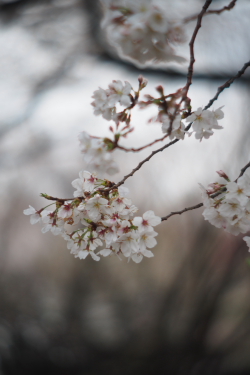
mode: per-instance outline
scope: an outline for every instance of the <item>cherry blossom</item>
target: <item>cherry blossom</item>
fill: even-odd
[[[195,134],[195,138],[198,139],[202,140],[203,138],[208,139],[211,135],[215,134],[214,133],[212,129],[222,129],[223,127],[219,125],[218,124],[218,120],[223,118],[224,114],[222,110],[221,111],[221,107],[214,111],[207,110],[203,110],[200,106],[198,109],[189,116],[186,119],[187,122],[192,122],[192,128]]]
[[[126,107],[128,107],[131,103],[130,93],[132,89],[132,87],[129,82],[125,82],[125,85],[123,86],[122,82],[118,80],[119,81],[114,81],[109,85],[110,93],[108,100],[109,104],[110,107],[114,107],[118,102],[122,105]]]
[[[30,222],[32,225],[38,222],[40,222],[41,218],[41,216],[39,212],[34,209],[36,208],[33,208],[33,207],[29,205],[29,208],[24,210],[23,213],[26,215],[31,215],[30,218]]]
[[[185,126],[183,122],[181,120],[181,114],[177,115],[172,123],[172,130],[170,136],[169,134],[169,139],[171,140],[175,138],[184,140],[185,134]],[[170,128],[170,124],[171,122],[168,116],[162,116],[163,123],[162,124],[162,132],[164,133],[168,133]]]
[[[89,254],[93,260],[98,261],[101,255],[105,257],[114,254],[121,255],[138,263],[145,257],[152,257],[153,253],[148,248],[153,248],[157,243],[154,237],[158,234],[152,228],[161,223],[161,218],[155,215],[153,211],[148,211],[144,213],[142,217],[133,217],[138,210],[127,196],[129,192],[126,187],[112,188],[111,181],[100,179],[94,174],[87,171],[80,171],[79,178],[73,181],[72,184],[75,189],[74,198],[70,200],[55,200],[55,207],[54,211],[48,211],[44,209],[37,211],[32,207],[24,211],[25,214],[35,215],[35,220],[42,222],[42,232],[45,233],[50,231],[55,235],[60,235],[67,241],[67,247],[74,256],[80,259],[85,259]],[[48,195],[42,194],[45,198],[52,199]],[[37,220],[40,216],[39,212],[41,212],[41,219]],[[104,249],[98,249],[104,245]],[[81,229],[78,225],[82,225]],[[109,185],[109,190],[106,190]]]
[[[92,172],[98,173],[99,175],[103,175],[106,173],[112,175],[120,171],[117,164],[113,159],[112,152],[108,150],[108,146],[104,142],[102,139],[98,139],[91,137],[87,132],[81,132],[78,137],[80,142],[80,148],[87,168]]]
[[[138,227],[138,230],[141,231],[152,231],[152,227],[157,225],[160,224],[161,220],[159,217],[155,216],[154,212],[152,211],[148,211],[144,213],[142,217],[135,217],[133,220],[133,224]]]
[[[174,2],[169,2],[167,5],[155,0],[149,1],[136,1],[136,2],[117,0],[103,1],[105,14],[103,19],[102,26],[106,31],[109,43],[115,47],[120,55],[126,59],[132,60],[136,63],[141,65],[159,61],[169,61],[184,62],[185,59],[177,55],[173,46],[186,42],[186,38],[185,31],[180,21],[176,16],[171,15],[171,10],[174,6]]]
[[[201,184],[203,202],[204,202],[205,209],[203,213],[204,218],[210,222],[213,225],[219,228],[222,228],[234,235],[238,235],[240,233],[245,233],[250,230],[250,174],[247,170],[244,175],[238,178],[237,182],[227,182],[225,185],[216,183],[212,184],[216,190],[207,191]],[[229,180],[228,176],[222,171],[218,171],[219,175],[227,180]],[[215,192],[216,197],[212,198]]]
[[[117,117],[117,112],[116,104],[120,103],[119,104],[125,107],[129,107],[131,103],[131,96],[132,87],[130,83],[126,81],[124,86],[120,80],[113,80],[111,84],[109,84],[108,89],[104,90],[105,89],[100,88],[94,92],[93,96],[94,100],[91,104],[94,108],[94,115],[102,115],[107,121],[112,119],[116,121]]]
[[[250,252],[250,237],[246,236],[244,237],[243,238],[243,239],[246,243],[249,249]]]

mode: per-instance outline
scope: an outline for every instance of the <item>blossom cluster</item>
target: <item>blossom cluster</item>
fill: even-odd
[[[93,96],[94,100],[91,104],[94,108],[94,115],[102,115],[104,119],[109,120],[114,120],[116,123],[119,119],[119,114],[118,116],[116,105],[119,104],[125,107],[129,107],[131,103],[131,93],[132,87],[128,81],[123,85],[121,81],[112,80],[113,81],[106,90],[100,88],[94,92]]]
[[[250,172],[248,169],[244,175],[238,178],[237,182],[230,182],[227,176],[221,171],[217,173],[227,179],[227,184],[221,184],[215,183],[210,185],[209,189],[207,190],[201,185],[203,201],[205,208],[203,215],[205,219],[218,228],[222,228],[234,235],[238,235],[240,233],[245,233],[250,230]]]
[[[184,62],[185,58],[176,55],[174,47],[186,41],[186,34],[183,25],[171,11],[174,5],[171,1],[167,4],[158,0],[139,0],[135,1],[127,0],[103,0],[104,10],[105,11],[102,26],[107,32],[108,41],[116,48],[123,58],[131,59],[140,64],[145,64],[150,62],[167,61]]]
[[[110,128],[114,135],[113,140],[106,138],[101,139],[97,137],[90,136],[84,131],[79,134],[80,148],[84,158],[86,169],[101,176],[106,173],[112,175],[119,172],[119,168],[113,157],[114,150],[119,147],[118,142],[121,137],[126,137],[133,129],[130,124],[131,116],[131,110],[137,103],[141,109],[151,104],[157,104],[159,112],[156,120],[162,124],[162,132],[168,134],[170,140],[175,139],[184,139],[186,133],[190,135],[195,132],[195,137],[201,141],[204,138],[209,138],[213,133],[213,129],[223,129],[217,122],[224,117],[221,107],[216,110],[210,110],[199,108],[186,118],[184,110],[180,110],[175,113],[175,102],[180,96],[181,91],[164,97],[163,89],[160,85],[157,89],[162,94],[161,98],[157,98],[147,95],[148,101],[138,101],[140,92],[147,84],[147,80],[141,76],[138,78],[139,84],[138,91],[132,95],[132,87],[129,82],[113,81],[106,90],[100,88],[94,92],[93,96],[94,100],[91,104],[94,108],[94,115],[101,115],[107,120],[112,120],[116,122],[116,133],[111,125]],[[192,123],[192,132],[187,132],[183,120]],[[120,112],[118,112],[117,104],[126,107]],[[123,129],[119,128],[121,122],[125,122]],[[170,101],[166,103],[166,99],[170,96]],[[166,109],[163,104],[167,104],[167,111]]]
[[[75,189],[73,200],[56,199],[44,194],[41,195],[50,200],[54,200],[55,208],[53,211],[48,211],[45,207],[38,211],[31,207],[23,211],[25,215],[30,215],[30,221],[32,225],[40,221],[43,225],[42,230],[43,233],[50,231],[55,235],[61,235],[67,242],[67,247],[76,258],[84,259],[89,255],[96,261],[100,260],[100,256],[108,256],[114,254],[121,255],[138,263],[145,257],[153,257],[154,255],[150,249],[154,247],[157,242],[155,238],[157,235],[153,227],[161,223],[161,218],[155,215],[153,211],[147,211],[140,217],[133,217],[138,210],[127,197],[128,193],[128,189],[124,187],[113,188],[114,184],[107,180],[101,180],[96,175],[86,171],[81,171],[78,178],[71,183]],[[100,247],[98,252],[95,251]]]
[[[224,117],[224,113],[221,109],[221,107],[216,110],[204,110],[200,107],[189,116],[184,119],[188,123],[192,122],[192,132],[187,134],[192,135],[190,134],[195,133],[195,138],[201,141],[203,138],[207,139],[214,133],[212,129],[222,129],[223,127],[218,124],[218,120],[222,119]],[[184,140],[185,134],[185,126],[182,120],[181,114],[177,114],[175,118],[172,122],[172,130],[169,136],[170,140],[175,138]],[[171,122],[170,117],[164,114],[159,118],[162,123],[162,133],[168,133],[169,131]]]
[[[196,139],[202,140],[202,138],[208,139],[214,133],[212,129],[222,129],[223,127],[218,124],[218,120],[219,120],[224,118],[224,114],[220,107],[216,110],[203,110],[200,106],[198,109],[189,116],[186,119],[187,122],[192,122],[192,128]]]
[[[87,133],[83,131],[79,134],[78,138],[80,142],[80,149],[84,159],[85,163],[86,163],[85,168],[98,174],[101,175],[105,173],[112,175],[119,172],[119,168],[117,164],[112,157],[112,152],[108,149],[108,145],[104,141],[103,139],[96,138],[92,137]]]

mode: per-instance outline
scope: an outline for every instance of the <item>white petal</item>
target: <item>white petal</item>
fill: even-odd
[[[110,255],[112,252],[112,250],[108,249],[104,249],[98,252],[100,253],[97,254],[100,254],[105,257]]]
[[[92,250],[90,253],[90,254],[93,260],[98,261],[100,260],[100,257],[96,255]]]
[[[136,263],[140,263],[142,261],[143,257],[140,253],[139,255],[137,254],[133,254],[135,255],[131,255],[133,256],[131,257],[134,262]]]

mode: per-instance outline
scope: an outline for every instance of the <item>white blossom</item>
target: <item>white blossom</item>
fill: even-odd
[[[174,6],[174,2],[168,2],[168,4],[160,4],[159,1],[142,1],[137,0],[136,2],[117,0],[113,0],[108,2],[103,0],[105,13],[102,25],[107,33],[108,40],[112,46],[114,46],[122,57],[129,60],[133,60],[137,65],[141,65],[163,61],[169,61],[184,62],[185,59],[177,55],[173,47],[186,41],[185,31],[177,16],[177,11],[174,17],[171,13]],[[128,12],[123,12],[124,8]]]
[[[26,215],[31,215],[30,218],[30,222],[32,225],[36,223],[41,221],[41,216],[33,207],[29,205],[29,208],[24,210],[23,213]]]
[[[172,130],[170,136],[169,134],[169,139],[171,140],[175,138],[184,140],[185,134],[185,128],[184,124],[181,120],[181,115],[177,115],[174,120],[172,124]],[[170,128],[170,120],[168,116],[164,116],[163,119],[162,128],[162,132],[164,133],[168,133]]]
[[[58,213],[58,217],[63,218],[63,219],[71,217],[73,213],[73,210],[70,204],[68,203],[63,205],[59,208]]]
[[[247,195],[250,195],[249,186],[245,186],[242,184],[244,186],[240,187],[239,185],[241,181],[238,181],[238,183],[232,182],[227,183],[227,185],[226,185],[228,193],[227,194],[227,199],[237,199],[242,206],[246,205],[249,199]]]
[[[144,229],[144,231],[140,233],[139,245],[140,251],[144,256],[148,257],[152,257],[154,256],[152,252],[147,250],[147,248],[153,248],[157,243],[156,239],[154,237],[158,235],[159,234],[154,231],[145,231]]]
[[[187,122],[192,122],[192,127],[195,134],[195,138],[198,139],[202,140],[203,138],[208,139],[214,133],[212,129],[222,129],[222,126],[218,125],[218,120],[223,118],[224,116],[223,112],[221,109],[222,107],[214,111],[207,110],[203,110],[200,106],[198,109],[189,116],[186,119]]]
[[[105,194],[105,187],[110,185],[110,181],[100,179],[95,175],[87,171],[80,171],[79,178],[73,181],[72,185],[77,189],[74,193],[75,199],[66,201],[62,204],[59,198],[54,211],[40,210],[41,214],[42,230],[43,234],[49,231],[56,235],[61,235],[67,243],[67,247],[76,258],[84,259],[89,255],[96,261],[100,260],[100,256],[108,256],[115,253],[120,259],[120,255],[139,263],[145,257],[151,258],[153,254],[149,249],[153,248],[157,243],[154,237],[158,234],[152,228],[161,222],[161,218],[155,215],[153,211],[147,211],[140,217],[132,218],[138,209],[127,196],[129,192],[126,187],[122,187],[111,189]],[[24,214],[36,215],[37,211],[31,207]],[[97,250],[104,245],[104,249]]]
[[[132,89],[132,87],[129,82],[125,81],[125,85],[123,86],[122,82],[118,80],[119,81],[114,80],[109,86],[110,92],[109,99],[108,99],[110,107],[114,107],[118,102],[122,105],[128,108],[131,103],[130,93]]]
[[[135,217],[133,220],[133,224],[136,226],[138,226],[138,230],[141,231],[152,231],[152,227],[157,225],[161,223],[161,218],[155,215],[153,211],[148,211],[144,213],[142,217]]]
[[[244,237],[243,238],[243,239],[246,243],[249,249],[250,252],[250,237],[246,236]]]
[[[107,173],[110,175],[116,174],[119,170],[117,163],[113,159],[113,152],[109,151],[107,146],[102,139],[93,138],[85,132],[81,132],[78,137],[80,142],[80,147],[82,155],[83,153],[83,158],[86,164],[86,169],[90,170],[92,175],[96,173],[100,175]]]
[[[243,211],[242,207],[237,199],[233,198],[229,199],[227,199],[219,206],[218,210],[222,216],[227,217],[225,218],[230,218],[236,215],[238,216],[236,217],[242,217],[243,215]]]
[[[132,87],[130,83],[126,81],[124,86],[120,80],[113,80],[111,84],[109,84],[108,89],[104,90],[105,89],[100,88],[94,92],[93,96],[94,100],[91,104],[94,108],[94,115],[101,115],[107,120],[112,120],[117,121],[117,110],[116,106],[119,102],[119,104],[125,107],[129,107],[131,103],[131,95]]]
[[[250,200],[249,196],[250,190],[250,174],[248,170],[244,175],[238,178],[237,182],[229,182],[224,185],[221,185],[217,183],[209,185],[221,188],[221,193],[213,198],[213,193],[209,196],[205,188],[201,184],[202,192],[202,196],[205,208],[203,215],[205,219],[218,228],[222,228],[234,235],[238,235],[240,233],[245,233],[250,230]],[[226,180],[229,180],[228,176],[220,171],[220,174],[224,179],[226,175]],[[220,111],[219,113],[221,117]]]

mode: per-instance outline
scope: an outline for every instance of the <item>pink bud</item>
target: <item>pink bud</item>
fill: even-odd
[[[139,85],[140,90],[142,90],[145,86],[146,88],[146,86],[148,82],[148,80],[141,75],[138,77]]]
[[[225,186],[218,183],[210,183],[208,186],[210,187],[206,190],[211,194],[212,193],[214,193],[221,189],[221,187]]]
[[[156,87],[156,90],[162,95],[164,95],[164,90],[163,86],[160,85]]]
[[[231,181],[230,180],[229,178],[223,170],[220,170],[216,172],[220,175],[219,176],[227,180],[227,181]]]

